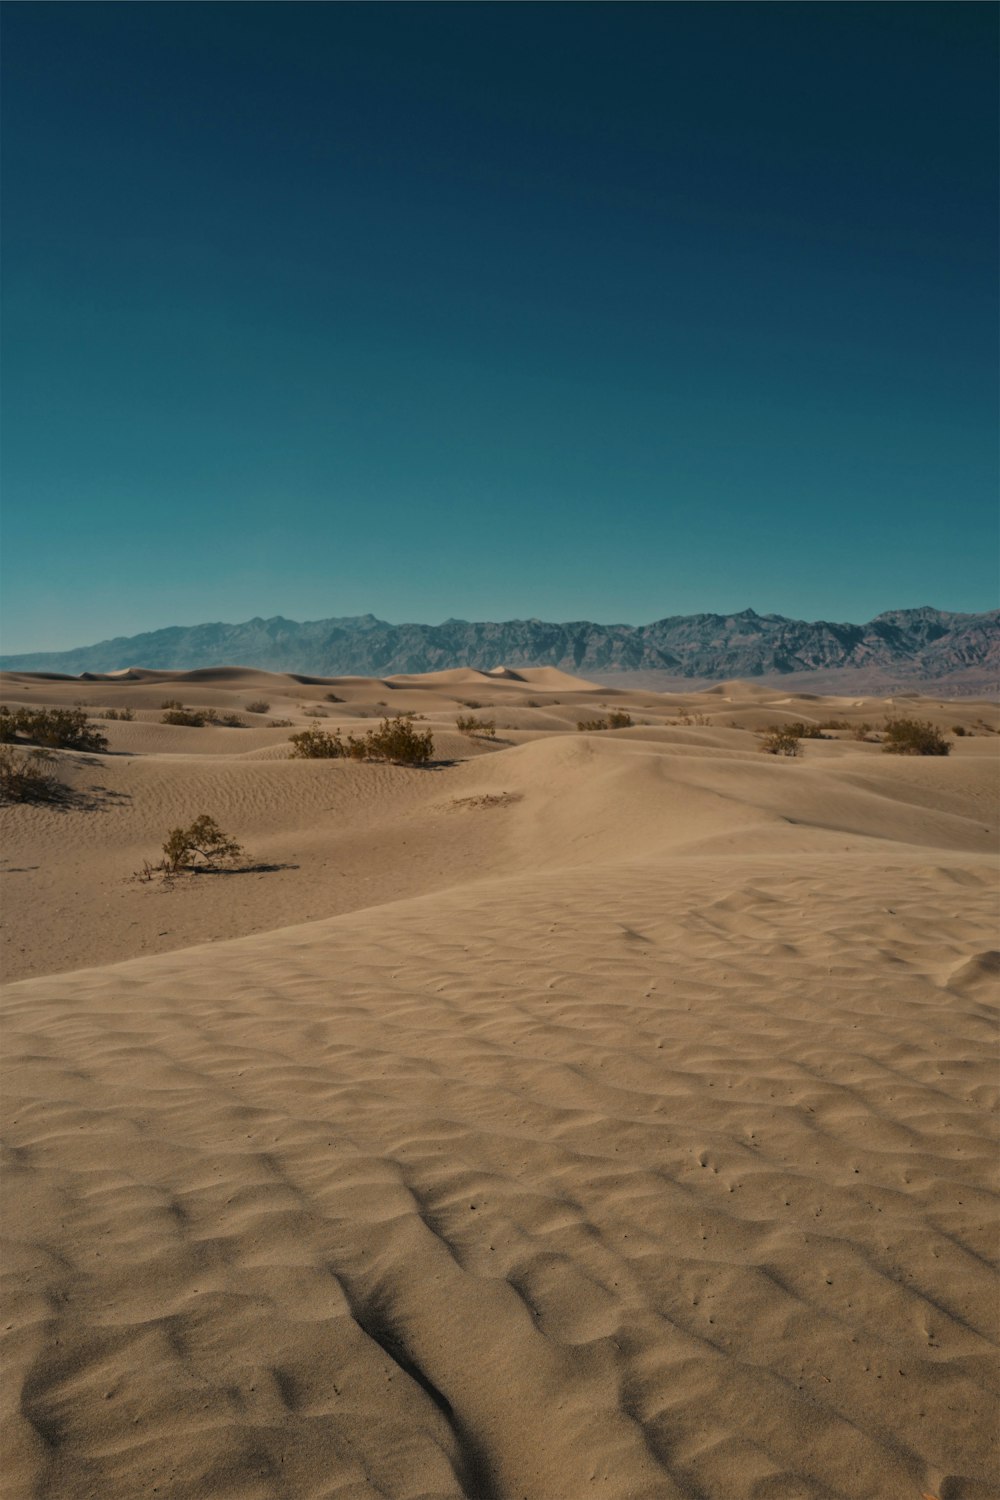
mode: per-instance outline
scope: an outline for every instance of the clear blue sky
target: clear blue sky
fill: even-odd
[[[3,650],[54,649],[170,624],[277,614],[303,619],[370,611],[392,621],[531,616],[641,622],[676,613],[741,609],[860,621],[889,606],[992,607],[997,594],[996,8],[985,4],[8,4],[4,9]]]

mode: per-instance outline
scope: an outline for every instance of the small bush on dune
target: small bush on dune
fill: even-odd
[[[361,740],[350,734],[345,742],[338,733],[332,734],[317,728],[312,728],[291,737],[293,758],[348,758],[358,760],[376,759],[404,765],[427,765],[433,753],[433,741],[430,731],[422,732],[415,729],[410,714],[393,719],[384,719],[378,729],[369,731]]]
[[[188,710],[179,705],[168,709],[162,715],[161,722],[170,725],[192,727],[204,727],[206,720],[205,714],[197,710]]]
[[[238,714],[233,712],[229,712],[218,716],[217,722],[222,726],[236,728],[244,728],[248,727],[245,720]]]
[[[35,750],[22,753],[6,745],[0,748],[0,803],[23,803],[57,801],[66,795],[67,787],[45,768],[52,758],[45,750]]]
[[[894,717],[886,720],[883,731],[883,753],[929,756],[947,756],[950,752],[951,744],[930,721],[922,721],[906,717]]]
[[[246,704],[246,712],[256,714],[265,714],[269,712],[270,708],[270,703],[265,700],[256,700]]]
[[[155,866],[146,861],[133,878],[146,882],[160,875],[168,884],[176,877],[189,873],[212,872],[232,866],[246,857],[242,846],[225,834],[211,816],[202,813],[187,827],[176,827],[169,832],[162,847],[163,857]]]
[[[626,711],[618,709],[611,709],[608,715],[608,724],[610,729],[615,729],[631,727],[633,723],[631,715]]]
[[[593,732],[605,730],[609,727],[606,719],[598,718],[598,719],[578,721],[577,728],[578,732]]]
[[[323,718],[328,717],[327,711],[319,706],[310,706],[303,709],[304,716],[316,718]]]
[[[290,727],[293,725],[293,721],[289,719],[269,719],[267,727],[273,728],[281,728]]]
[[[94,753],[102,753],[108,749],[108,740],[104,734],[89,724],[85,710],[81,708],[32,710],[24,708],[12,710],[4,706],[0,708],[0,743],[14,743],[19,736],[32,743],[53,748],[62,748]]]
[[[850,730],[852,727],[850,721],[832,718],[820,722],[817,727],[821,730]]]
[[[134,710],[128,706],[120,709],[110,708],[106,709],[100,716],[105,720],[110,721],[133,721],[135,717]]]
[[[783,726],[788,733],[799,739],[819,739],[823,738],[820,726],[816,723],[800,721],[792,721]]]
[[[792,726],[786,725],[773,725],[766,730],[760,748],[763,753],[793,757],[799,756],[801,752],[799,737],[792,732]]]
[[[325,701],[332,703],[340,703],[344,701],[343,699],[339,697],[333,692],[330,692],[325,695]]]
[[[383,719],[378,729],[369,732],[365,739],[366,749],[373,757],[405,765],[425,765],[430,761],[433,751],[433,741],[430,731],[421,732],[415,729],[409,714],[393,719]]]
[[[868,721],[864,721],[851,726],[851,732],[853,739],[859,742],[868,742],[873,733],[873,727]]]
[[[964,737],[969,733],[964,725],[952,725],[952,731],[956,737]]]
[[[459,716],[456,720],[456,727],[461,733],[471,737],[480,737],[495,738],[496,728],[495,720],[481,720],[471,715],[466,717]]]
[[[180,700],[168,698],[161,702],[160,707],[162,710],[175,709],[181,709],[183,706]]]
[[[318,728],[311,728],[289,737],[293,747],[292,758],[343,758],[348,752],[339,734],[333,735]]]

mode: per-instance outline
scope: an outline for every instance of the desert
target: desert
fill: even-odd
[[[108,749],[51,752],[61,798],[3,806],[4,1453],[10,1497],[476,1500],[800,1500],[985,1500],[997,1492],[996,1094],[998,706],[990,700],[817,696],[735,681],[687,694],[615,689],[545,667],[328,680],[226,668],[65,678],[7,673],[0,698],[11,710],[83,707]],[[434,740],[428,765],[292,756],[294,733],[360,735],[399,715]],[[220,869],[149,875],[170,829],[209,814],[245,853]],[[949,743],[947,756],[886,755],[878,727],[894,715],[931,723]],[[760,753],[770,726],[805,728],[796,756]],[[169,702],[208,722],[163,723]]]

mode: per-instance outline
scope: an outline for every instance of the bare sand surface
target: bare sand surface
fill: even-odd
[[[319,682],[234,669],[79,680],[7,675],[0,702],[133,708],[135,720],[107,722],[108,754],[56,756],[76,802],[3,808],[3,892],[4,1496],[198,1500],[458,1500],[821,1500],[996,1500],[998,1450],[996,1107],[998,709],[983,701],[824,699],[736,682],[685,697],[591,686],[547,669]],[[877,723],[895,710],[966,729],[947,758],[896,758],[838,728],[790,761],[760,754],[756,729],[794,719]],[[356,732],[399,710],[425,715],[436,759],[428,769],[289,759],[288,735],[310,724]],[[175,825],[207,812],[247,847],[249,869],[162,884],[128,879]],[[194,729],[160,724],[164,698],[243,713],[251,727]],[[605,705],[628,708],[632,728],[579,734]],[[496,741],[458,734],[456,715],[496,719]]]

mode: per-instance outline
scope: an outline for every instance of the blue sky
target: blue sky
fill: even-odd
[[[170,624],[280,614],[299,619],[372,612],[391,621],[528,617],[641,622],[676,613],[741,609],[860,621],[887,607],[991,608],[997,597],[996,8],[978,4],[164,4],[6,5],[4,12],[3,650],[54,649]]]

